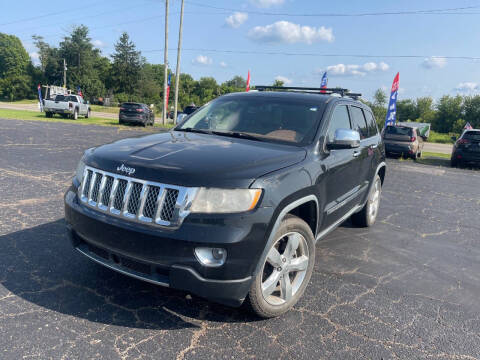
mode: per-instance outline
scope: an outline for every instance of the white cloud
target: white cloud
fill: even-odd
[[[334,37],[332,28],[326,28],[322,26],[318,28],[307,26],[303,26],[286,21],[278,21],[272,24],[264,26],[257,26],[249,31],[248,36],[253,40],[261,42],[282,43],[302,43],[311,44],[318,41],[334,42]]]
[[[290,85],[293,81],[290,79],[284,76],[279,75],[275,77],[275,80],[281,81],[286,85]]]
[[[369,62],[362,65],[352,64],[338,64],[329,66],[325,69],[329,75],[340,76],[364,76],[369,73],[378,72],[383,72],[387,71],[390,67],[389,65],[383,62],[377,63],[373,62]],[[323,73],[324,69],[319,69],[315,72],[319,73]]]
[[[269,8],[269,7],[282,5],[285,1],[286,0],[250,0],[251,3],[260,8]]]
[[[103,48],[107,45],[104,42],[98,39],[97,40],[93,40],[92,43],[95,46],[93,47],[99,48]]]
[[[198,55],[195,59],[192,60],[192,64],[197,65],[211,65],[213,62],[213,60],[207,56],[202,55]]]
[[[447,62],[446,58],[439,56],[431,56],[433,57],[425,58],[421,65],[425,68],[428,69],[438,68],[442,68],[446,66]]]
[[[228,64],[226,62],[222,61],[219,63],[220,67],[224,68],[228,67]]]
[[[455,89],[456,90],[460,92],[471,92],[475,91],[480,90],[479,84],[474,82],[462,82],[457,85]]]
[[[248,14],[243,12],[235,12],[235,13],[227,17],[225,20],[226,25],[227,25],[233,28],[237,28],[243,24],[248,18]]]
[[[29,54],[29,55],[34,65],[36,65],[40,64],[40,62],[39,53],[37,52],[32,52],[30,53]]]

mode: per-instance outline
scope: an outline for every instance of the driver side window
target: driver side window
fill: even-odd
[[[326,142],[333,142],[336,129],[351,129],[350,119],[349,116],[348,109],[346,105],[340,105],[336,106],[331,116],[330,122],[326,136]]]

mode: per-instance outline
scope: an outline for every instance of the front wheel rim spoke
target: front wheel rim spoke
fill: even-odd
[[[275,271],[262,283],[262,290],[263,294],[265,297],[269,296],[274,292],[278,285],[279,279],[279,273]]]
[[[294,233],[288,237],[288,242],[284,254],[287,259],[290,259],[297,250],[300,244],[301,236],[300,234],[296,233]]]
[[[283,300],[288,301],[292,298],[292,286],[288,274],[285,274],[280,280],[281,292],[281,296]]]
[[[299,272],[304,271],[307,269],[309,260],[307,256],[303,255],[299,257],[292,259],[288,267],[288,272]]]
[[[282,264],[281,256],[277,249],[274,247],[272,247],[268,253],[267,258],[267,262],[275,268],[281,266]]]

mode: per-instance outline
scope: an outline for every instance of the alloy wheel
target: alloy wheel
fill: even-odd
[[[305,279],[309,262],[309,252],[306,239],[299,232],[289,232],[276,241],[268,253],[263,269],[261,288],[262,294],[266,302],[272,305],[282,305],[289,302],[299,290]]]

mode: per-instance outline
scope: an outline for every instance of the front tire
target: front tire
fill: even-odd
[[[315,241],[314,236],[308,224],[298,217],[291,215],[286,215],[275,234],[275,241],[271,246],[259,272],[255,277],[252,283],[247,300],[251,308],[259,317],[270,318],[278,316],[286,312],[297,303],[304,292],[312,275],[315,259]]]
[[[78,118],[78,109],[75,109],[73,115],[72,113],[72,118],[73,120],[77,120]]]
[[[51,112],[46,112],[45,114],[47,118],[52,118],[53,117],[53,113]]]
[[[86,119],[87,117],[87,119],[91,117],[91,111],[89,108],[85,116]]]
[[[381,180],[378,174],[374,177],[374,181],[368,197],[367,201],[365,205],[360,212],[353,214],[351,218],[353,224],[359,227],[371,227],[375,223],[378,212],[380,202],[381,190],[382,185]]]

